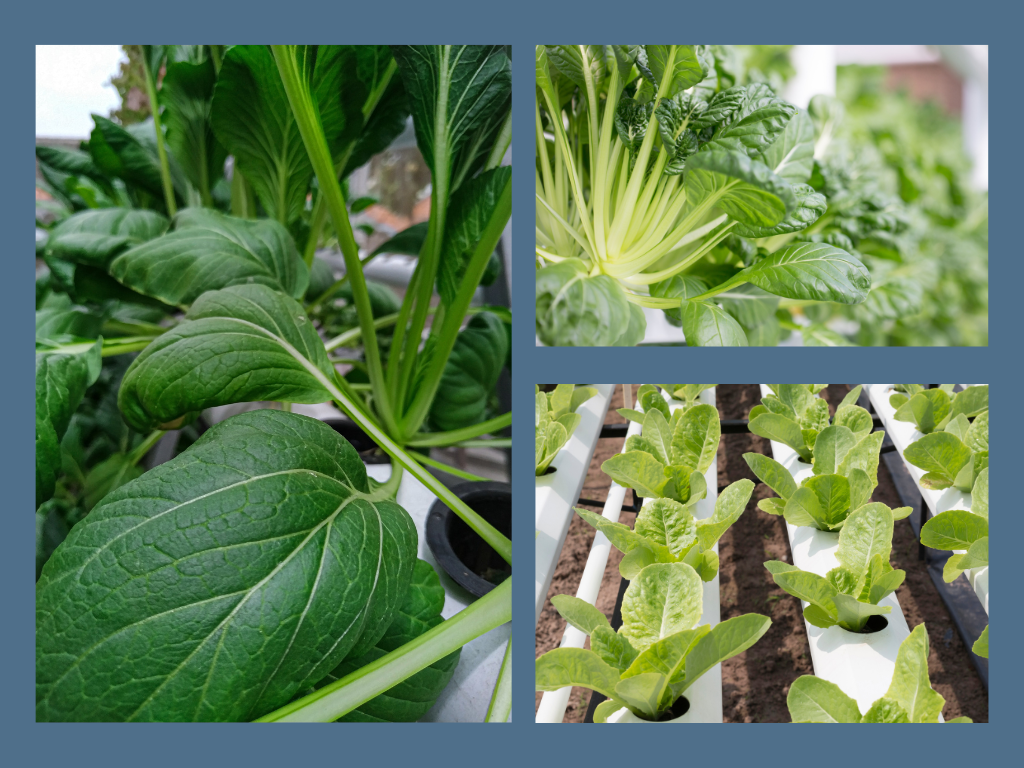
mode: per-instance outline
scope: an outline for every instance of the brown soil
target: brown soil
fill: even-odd
[[[799,601],[776,586],[762,564],[769,559],[792,561],[784,520],[756,509],[757,500],[773,494],[751,473],[742,457],[745,452],[770,452],[768,440],[752,435],[723,435],[718,456],[720,488],[744,477],[758,483],[743,518],[719,540],[722,620],[754,611],[771,617],[773,626],[752,649],[723,663],[723,722],[790,722],[785,700],[791,682],[803,674],[813,674]],[[947,719],[966,714],[976,722],[988,722],[988,698],[957,630],[918,555],[918,544],[908,520],[896,525],[891,563],[908,574],[897,594],[910,628],[926,623],[930,641],[929,671],[933,686],[947,701],[942,715]],[[593,530],[577,517],[572,523],[549,594],[575,594],[593,538]],[[743,419],[760,398],[758,385],[718,385],[716,392],[719,411],[723,419]],[[582,495],[597,500],[604,500],[611,481],[600,471],[600,463],[621,449],[621,439],[599,440]],[[537,626],[536,655],[558,646],[566,624],[548,603]],[[596,607],[611,618],[620,580],[618,565],[621,555],[613,548]],[[882,461],[873,500],[899,507],[899,498],[888,469]],[[574,687],[564,722],[582,722],[591,691]],[[832,385],[822,394],[834,409],[849,390],[846,385]],[[624,420],[613,410],[622,406],[622,387],[617,389],[605,423],[620,423]],[[620,521],[631,525],[634,515],[624,511]]]

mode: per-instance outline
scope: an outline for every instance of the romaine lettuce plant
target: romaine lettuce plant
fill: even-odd
[[[777,585],[790,594],[809,603],[804,612],[805,619],[814,626],[826,628],[836,625],[851,632],[862,632],[871,616],[891,613],[891,606],[878,606],[879,601],[896,590],[905,579],[905,571],[893,569],[889,562],[894,524],[894,512],[882,503],[869,503],[850,514],[840,532],[836,558],[840,564],[824,576],[804,571],[782,561],[771,561],[764,563]]]
[[[643,384],[637,391],[637,400],[643,411],[626,408],[618,409],[618,413],[628,420],[643,424],[645,416],[644,412],[653,408],[658,408],[668,417],[667,409],[663,396],[653,384]],[[715,384],[661,384],[660,386],[668,396],[680,404],[683,409],[687,409],[699,404],[699,396],[703,391],[713,388]]]
[[[405,471],[420,481],[510,564],[512,543],[422,466],[437,463],[413,449],[470,444],[511,424],[511,413],[491,415],[495,378],[509,362],[508,315],[469,308],[511,211],[511,168],[499,166],[510,142],[511,62],[502,46],[147,46],[144,51],[155,121],[133,132],[99,118],[86,154],[39,153],[52,164],[96,180],[107,209],[75,212],[53,228],[40,251],[51,271],[37,285],[37,506],[62,489],[63,441],[76,431],[72,415],[110,358],[141,352],[122,372],[113,416],[131,431],[121,440],[85,508],[92,508],[43,566],[37,589],[37,718],[41,720],[261,720],[416,719],[431,705],[463,644],[511,619],[511,579],[448,621],[440,622],[436,578],[416,562],[416,530],[408,513],[393,501]],[[409,115],[431,176],[430,219],[414,235],[418,257],[409,289],[393,314],[379,315],[367,283],[356,242],[343,180],[402,131]],[[276,401],[280,408],[237,415],[211,428],[178,456],[143,475],[136,464],[165,431],[186,426],[207,407],[253,401]],[[291,404],[334,402],[392,459],[392,475],[384,485],[370,480],[353,447],[323,423],[289,412]],[[345,286],[358,326],[328,341],[311,284],[328,296]],[[344,277],[331,283],[312,255],[329,218],[346,264]],[[508,651],[487,719],[508,718],[510,669]],[[341,346],[360,349],[356,376],[340,375],[331,352]],[[80,183],[64,187],[69,205],[84,203],[89,191]],[[220,165],[226,153],[235,159],[228,197]],[[166,62],[167,74],[160,89],[154,78]]]
[[[671,322],[682,325],[689,346],[729,346],[778,343],[779,333],[775,312],[780,297],[805,302],[859,303],[866,299],[872,280],[859,259],[826,242],[796,242],[793,236],[814,224],[828,206],[825,197],[808,185],[813,170],[814,130],[809,116],[783,100],[766,83],[738,84],[719,63],[727,46],[538,46],[536,50],[537,232],[536,327],[539,340],[548,345],[634,345],[643,340],[647,325],[640,307],[663,309]]]
[[[598,393],[594,387],[575,388],[573,384],[559,384],[553,392],[545,393],[536,388],[535,431],[535,453],[536,465],[535,474],[539,476],[546,473],[553,459],[569,439],[579,424],[582,417],[575,411],[584,403]]]
[[[810,675],[801,676],[793,683],[787,696],[787,703],[793,723],[938,723],[945,699],[932,688],[928,675],[928,638],[925,625],[921,624],[915,628],[900,646],[892,679],[886,694],[873,703],[867,712],[862,715],[856,701],[844,693],[835,683]],[[954,723],[971,723],[970,718],[960,717],[947,722]]]
[[[930,548],[947,551],[966,550],[950,555],[943,568],[943,577],[946,582],[952,582],[966,570],[988,566],[989,535],[988,528],[988,483],[989,471],[987,467],[978,474],[971,493],[971,510],[947,510],[928,520],[921,529],[921,543]],[[974,652],[987,658],[988,654],[988,627],[974,646]]]
[[[813,474],[803,480],[799,487],[790,471],[770,457],[755,453],[744,454],[744,458],[756,476],[780,497],[759,500],[758,508],[770,514],[783,515],[790,525],[814,527],[824,531],[839,531],[852,513],[868,503],[877,483],[878,459],[884,432],[871,432],[873,422],[867,411],[853,404],[859,395],[860,387],[856,387],[843,399],[830,425],[828,406],[825,400],[812,396],[811,391],[821,391],[822,385],[784,385],[771,385],[775,393],[762,399],[762,404],[750,409],[750,432],[793,447],[805,461],[812,461]],[[908,516],[911,508],[898,508],[892,512],[896,520]]]
[[[894,385],[895,392],[890,397],[890,405],[896,409],[895,419],[913,424],[923,435],[944,430],[952,420],[958,420],[962,414],[965,421],[976,417],[988,410],[988,385],[971,386],[958,393],[953,393],[954,384],[946,384],[934,389],[929,389],[917,384]]]
[[[926,434],[908,446],[904,452],[905,461],[926,471],[920,480],[921,487],[936,490],[941,490],[952,487],[967,493],[973,488],[981,472],[988,467],[989,455],[989,411],[984,409],[971,423],[963,412],[947,421],[943,430]]]
[[[625,707],[642,719],[653,721],[664,718],[669,709],[701,676],[717,664],[748,649],[769,630],[771,619],[757,614],[747,614],[721,622],[713,628],[707,624],[696,626],[703,612],[703,590],[699,575],[686,563],[661,563],[644,567],[626,589],[622,605],[623,625],[616,633],[600,610],[580,599],[562,594],[551,599],[559,613],[573,626],[590,636],[592,649],[558,648],[542,655],[536,662],[536,690],[551,691],[568,686],[583,686],[608,697],[597,708],[593,721],[603,723],[610,714]]]

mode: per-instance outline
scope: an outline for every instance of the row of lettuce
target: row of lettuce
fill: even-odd
[[[589,688],[607,697],[595,710],[595,723],[624,708],[645,721],[665,720],[689,687],[712,666],[748,649],[770,629],[770,618],[750,613],[711,626],[698,624],[702,613],[702,581],[711,581],[718,572],[717,540],[742,516],[755,486],[750,480],[738,480],[722,490],[708,519],[694,518],[694,505],[707,496],[707,473],[718,449],[721,429],[717,408],[697,400],[708,385],[643,385],[636,394],[640,410],[620,409],[622,416],[642,424],[641,434],[628,436],[623,451],[602,464],[602,471],[646,500],[632,528],[579,508],[576,513],[624,553],[619,572],[629,582],[622,605],[622,627],[613,631],[602,613],[582,600],[561,594],[551,601],[568,622],[590,636],[591,649],[558,648],[537,659],[537,690],[554,690],[571,684]],[[871,618],[892,612],[879,602],[902,585],[906,573],[890,565],[894,524],[912,511],[872,501],[884,431],[874,431],[871,413],[856,404],[862,388],[854,387],[830,416],[828,403],[816,395],[827,385],[769,385],[772,391],[749,414],[750,432],[791,447],[814,471],[799,483],[787,468],[768,456],[750,452],[743,456],[753,473],[778,496],[758,501],[760,511],[781,516],[792,526],[805,526],[837,535],[836,566],[825,574],[811,573],[779,560],[764,563],[778,587],[808,603],[803,617],[816,628],[838,627],[849,633],[867,633]],[[922,487],[965,487],[974,491],[973,511],[951,510],[929,520],[922,530],[922,543],[938,549],[966,549],[968,553],[951,556],[944,576],[950,581],[966,569],[987,565],[987,387],[972,387],[951,397],[949,388],[926,390],[918,385],[900,385],[898,420],[921,419],[932,428],[906,451],[906,460],[929,471]],[[790,688],[788,702],[793,722],[937,722],[945,700],[931,688],[927,675],[928,637],[922,624],[901,645],[890,689],[862,715],[855,701],[833,683],[810,675],[797,679]],[[987,628],[973,650],[987,658]],[[961,447],[956,453],[943,449],[955,440]],[[922,399],[940,406],[925,409]]]
[[[537,46],[536,53],[537,220],[536,331],[542,343],[553,346],[632,346],[645,341],[645,310],[662,310],[668,323],[681,328],[690,346],[775,346],[798,330],[806,346],[987,344],[987,196],[972,189],[959,124],[932,105],[921,106],[903,94],[884,91],[879,70],[845,67],[839,74],[839,97],[815,96],[805,111],[777,95],[791,73],[784,49],[766,57],[762,46]]]

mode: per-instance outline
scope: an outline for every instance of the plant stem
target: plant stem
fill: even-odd
[[[511,636],[508,642],[496,685],[494,689],[486,717],[484,722],[507,722],[511,712],[512,683],[511,668]]]
[[[376,487],[370,494],[371,500],[394,500],[399,489],[404,472],[403,467],[397,464],[393,464],[391,474],[388,479]]]
[[[352,289],[364,341],[364,349],[376,407],[390,433],[399,434],[394,412],[386,391],[383,368],[373,325],[373,316],[367,286],[360,264],[358,248],[354,238],[345,203],[315,105],[311,96],[308,83],[303,79],[294,56],[294,46],[272,46],[274,55],[290,105],[319,184],[320,193],[324,196],[333,221]]]
[[[475,440],[467,440],[454,443],[447,447],[476,448],[507,448],[511,447],[511,438],[491,438],[493,439]]]
[[[511,620],[512,579],[508,578],[493,590],[452,617],[394,651],[334,682],[280,708],[260,718],[256,722],[332,722],[476,638]]]
[[[151,432],[140,445],[135,448],[128,456],[128,460],[132,466],[137,465],[145,456],[159,441],[166,433],[164,430],[156,429]]]
[[[148,97],[151,107],[156,135],[157,150],[160,165],[163,189],[168,216],[173,218],[176,214],[176,202],[169,168],[169,164],[165,148],[155,81],[156,74],[150,71],[148,57],[142,56]]]
[[[445,447],[486,434],[496,432],[510,425],[513,413],[509,412],[499,416],[471,426],[452,431],[432,433],[418,433],[405,442],[405,445],[413,447]]]
[[[435,468],[441,471],[466,480],[478,482],[485,482],[490,479],[470,473],[439,461],[435,460],[424,454],[409,449],[408,453],[422,463]]]

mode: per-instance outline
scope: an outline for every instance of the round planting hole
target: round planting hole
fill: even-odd
[[[347,440],[356,450],[365,464],[391,464],[390,457],[380,449],[373,441],[358,425],[348,419],[332,418],[323,420],[330,427]]]
[[[868,620],[859,634],[872,634],[884,630],[888,625],[887,619],[881,615],[872,615]]]
[[[464,522],[441,501],[436,500],[430,510],[426,527],[428,545],[438,563],[455,582],[477,597],[484,595],[511,575],[511,567]],[[511,489],[508,484],[495,482],[476,482],[456,485],[450,489],[471,508],[504,535],[511,538]]]
[[[659,717],[655,720],[650,719],[642,716],[637,716],[649,722],[663,722],[673,720],[686,714],[690,708],[690,701],[684,696],[676,700],[669,709],[661,713]]]
[[[547,475],[554,474],[557,470],[556,468],[549,466],[542,474],[541,476],[545,476]]]

